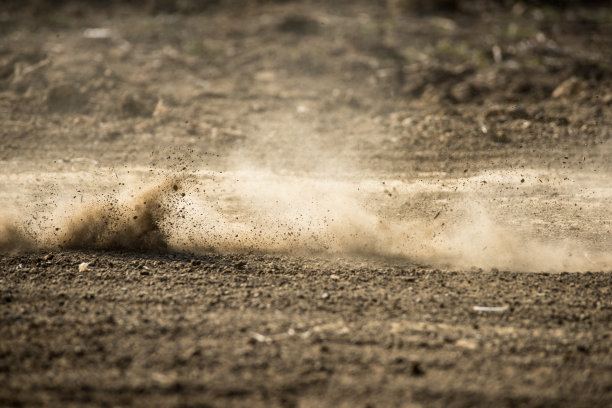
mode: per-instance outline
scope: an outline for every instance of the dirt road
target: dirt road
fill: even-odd
[[[513,7],[463,2],[458,10],[404,9],[399,2],[244,1],[232,2],[147,2],[148,6],[66,2],[50,8],[45,2],[11,3],[0,15],[0,400],[1,406],[608,406],[612,405],[612,183],[612,11],[604,6],[558,8],[519,3]]]

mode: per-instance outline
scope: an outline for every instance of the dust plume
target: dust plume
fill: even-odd
[[[18,225],[15,215],[9,214],[0,214],[0,254],[7,253],[14,253],[33,249],[35,246],[33,239],[25,233],[24,229]]]
[[[111,196],[104,197],[98,202],[87,206],[75,214],[69,214],[65,219],[58,221],[61,226],[56,228],[57,233],[49,240],[64,249],[149,250],[168,250],[167,240],[170,233],[168,229],[172,222],[174,205],[173,200],[180,195],[186,177],[172,176],[128,199],[121,199]]]
[[[36,248],[202,252],[242,252],[247,251],[303,254],[322,253],[396,258],[448,268],[493,268],[529,271],[573,271],[611,269],[610,228],[612,192],[603,179],[588,175],[571,180],[544,170],[496,171],[452,180],[429,175],[416,179],[378,179],[349,174],[332,180],[324,175],[280,175],[272,171],[244,167],[240,170],[221,172],[202,170],[185,175],[166,174],[152,179],[144,169],[133,169],[120,176],[125,180],[123,189],[108,193],[109,186],[102,186],[85,202],[57,198],[55,210],[41,209],[35,217],[46,221],[36,224],[23,222],[24,216],[0,223],[0,253]],[[82,186],[83,179],[72,181]]]
[[[612,256],[606,249],[607,241],[593,245],[593,234],[601,233],[595,224],[586,235],[571,234],[573,226],[559,222],[547,222],[542,234],[525,213],[534,203],[521,195],[506,193],[501,205],[492,205],[491,198],[504,189],[524,184],[519,173],[489,173],[490,184],[483,184],[480,177],[441,182],[436,180],[416,181],[390,180],[383,184],[379,181],[360,178],[344,181],[304,176],[278,176],[266,171],[251,170],[231,173],[209,185],[209,194],[189,196],[190,216],[172,239],[175,248],[197,251],[199,247],[230,251],[242,250],[300,252],[308,251],[403,258],[425,263],[450,267],[498,268],[529,271],[549,271],[603,269],[611,267]],[[606,206],[600,208],[601,200],[610,199],[610,191],[604,191],[592,205],[594,224],[606,221],[595,218]],[[537,191],[539,174],[532,173],[526,191]],[[542,201],[541,210],[545,216],[547,202]],[[572,188],[563,194],[574,195],[577,189]]]
[[[173,221],[181,215],[177,203],[185,194],[184,190],[189,183],[189,177],[185,175],[166,175],[144,185],[141,179],[131,179],[128,187],[120,191],[105,185],[99,185],[99,179],[90,178],[89,182],[75,174],[68,178],[67,186],[76,184],[78,193],[90,188],[91,192],[86,200],[76,195],[70,199],[72,189],[68,186],[63,193],[55,194],[48,193],[49,198],[43,199],[40,193],[31,193],[34,197],[12,197],[16,207],[20,206],[22,210],[0,214],[0,253],[9,253],[27,251],[38,249],[87,249],[110,250],[163,251],[169,250],[168,243]],[[45,175],[37,174],[37,180],[43,179]],[[38,188],[49,190],[54,188],[48,186]],[[55,178],[57,174],[50,174],[49,178]]]

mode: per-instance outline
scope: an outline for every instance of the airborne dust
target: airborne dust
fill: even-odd
[[[369,256],[401,259],[451,268],[494,268],[527,271],[580,271],[609,269],[612,264],[610,233],[612,187],[607,183],[608,175],[595,172],[572,172],[572,179],[559,172],[531,169],[490,171],[453,179],[434,173],[424,173],[413,179],[385,179],[379,176],[338,170],[334,174],[281,172],[258,168],[242,158],[230,161],[232,169],[224,171],[205,169],[177,172],[138,168],[109,169],[105,171],[62,173],[22,175],[4,183],[3,192],[19,191],[2,197],[10,204],[3,211],[0,227],[0,250],[5,253],[28,250],[88,249],[109,250],[204,252],[277,252],[304,255],[312,253]]]
[[[227,18],[223,13],[191,16],[138,16],[92,32],[77,25],[60,36],[54,27],[34,38],[15,30],[15,53],[23,42],[42,42],[46,51],[10,58],[6,78],[11,81],[5,106],[7,170],[0,182],[0,253],[29,250],[81,249],[184,252],[235,251],[336,254],[395,258],[451,268],[492,268],[531,271],[570,271],[609,270],[612,265],[612,189],[609,172],[610,142],[605,89],[593,75],[607,78],[608,69],[562,47],[605,49],[590,37],[568,35],[555,42],[547,36],[546,20],[541,22],[543,32],[531,32],[532,14],[521,10],[507,30],[512,41],[504,58],[489,55],[500,46],[482,41],[483,33],[496,25],[474,17],[468,25],[473,49],[454,42],[463,25],[446,18],[399,17],[363,6],[365,11],[343,16],[326,9],[295,19],[295,10],[279,6],[252,10],[242,18]],[[205,166],[196,153],[189,165],[159,166],[124,158],[178,145],[198,146],[223,153],[219,163]],[[482,161],[473,170],[450,174],[449,167],[464,165],[471,152]],[[151,35],[153,28],[177,34],[183,47]],[[573,167],[550,167],[550,160],[575,155]],[[81,165],[52,171],[51,161],[62,158]],[[507,167],[488,162],[489,157],[511,158]],[[411,165],[431,158],[433,163],[425,172]],[[521,161],[524,145],[532,148],[533,158]],[[584,165],[583,151],[592,153],[591,168]],[[31,119],[32,112],[41,113],[42,129]],[[92,27],[106,27],[109,21],[93,19]],[[82,165],[96,157],[105,165]],[[541,49],[558,51],[540,59]],[[604,60],[606,56],[593,52],[586,57]],[[498,25],[504,27],[508,20],[502,12]],[[368,170],[384,163],[387,171]],[[71,82],[92,85],[78,90]],[[13,100],[21,102],[23,112],[15,109]],[[534,71],[530,66],[535,60],[543,64]],[[361,168],[357,163],[365,158],[371,161]],[[438,173],[430,169],[447,162]],[[532,38],[520,42],[523,31]],[[540,151],[549,159],[539,161]]]

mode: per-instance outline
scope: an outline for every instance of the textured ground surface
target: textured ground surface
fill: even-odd
[[[65,5],[60,7],[10,5],[0,15],[0,404],[4,406],[491,406],[612,406],[612,164],[612,13],[609,7],[559,9],[518,5],[505,9],[474,3],[449,14],[425,9],[402,11],[401,2],[236,2],[191,10],[195,3],[153,1],[146,7]]]

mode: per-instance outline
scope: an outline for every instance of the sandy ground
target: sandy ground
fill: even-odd
[[[146,7],[73,3],[50,7],[44,2],[9,6],[0,16],[0,405],[5,406],[608,406],[612,405],[612,182],[612,14],[611,7],[569,8],[464,4],[457,12],[402,7],[406,2],[245,1],[219,4],[151,1]]]

